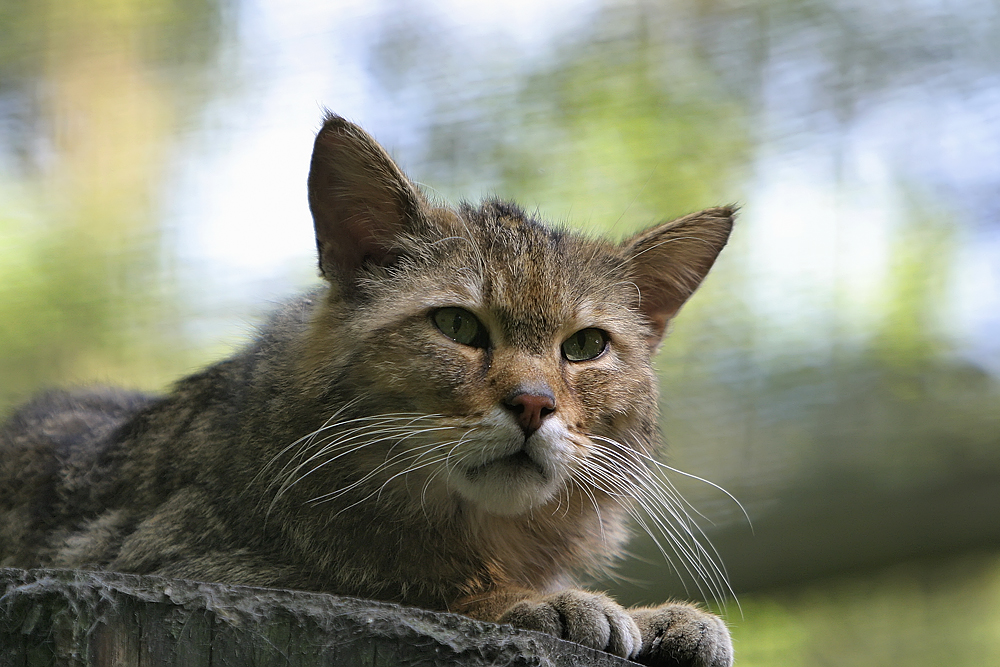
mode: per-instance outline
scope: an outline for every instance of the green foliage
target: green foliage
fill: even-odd
[[[173,285],[163,269],[158,224],[159,187],[174,129],[198,98],[188,93],[221,41],[221,4],[212,0],[81,1],[0,2],[0,114],[5,184],[0,209],[0,413],[38,388],[70,382],[122,382],[150,388],[162,385],[168,361],[159,348],[170,339],[179,358],[178,322],[172,322]]]
[[[532,206],[537,206],[547,218],[600,233],[625,234],[658,221],[737,200],[752,147],[746,102],[726,90],[723,82],[698,54],[648,31],[649,16],[642,8],[611,4],[604,8],[581,36],[565,44],[516,83],[514,91],[482,92],[470,101],[444,88],[431,94],[436,104],[426,168],[439,174],[446,191],[485,187]]]
[[[170,349],[179,357],[177,323],[165,318],[171,311],[169,284],[155,284],[166,277],[155,269],[156,235],[138,234],[116,245],[92,230],[98,226],[93,218],[72,218],[59,222],[33,216],[31,226],[0,211],[0,362],[0,412],[41,388],[71,383],[114,382],[157,389],[168,379],[164,372],[173,364],[156,349]]]
[[[672,86],[656,56],[666,56],[654,45],[640,40],[633,42],[594,42],[567,51],[551,69],[535,74],[526,85],[521,103],[530,110],[516,148],[501,156],[505,188],[517,198],[541,202],[541,208],[558,219],[572,216],[573,224],[605,233],[616,226],[618,233],[733,199],[734,177],[745,163],[749,146],[744,110],[737,101],[718,94],[712,87],[708,71],[694,77],[702,86]]]
[[[1000,663],[1000,564],[996,557],[971,556],[948,561],[920,562],[897,566],[871,574],[824,581],[791,591],[768,595],[750,596],[742,600],[743,618],[731,612],[731,619],[737,662],[741,667],[808,667],[834,664],[843,667],[881,667],[885,665],[972,667]]]

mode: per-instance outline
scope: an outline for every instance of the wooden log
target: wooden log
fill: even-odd
[[[206,583],[106,572],[59,570],[21,570],[0,568],[0,667],[153,667],[273,667],[439,665],[537,667],[624,667],[633,663],[546,635],[473,620],[460,615],[437,613],[385,603],[316,593]]]

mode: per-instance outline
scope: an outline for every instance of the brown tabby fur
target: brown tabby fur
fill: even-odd
[[[712,209],[649,229],[617,245],[544,226],[515,205],[496,200],[453,208],[430,204],[370,136],[338,116],[328,115],[316,142],[308,184],[324,286],[284,306],[243,352],[182,380],[167,396],[153,397],[113,390],[54,392],[15,412],[0,434],[0,566],[94,568],[371,597],[541,630],[652,664],[730,665],[729,635],[719,619],[684,604],[626,611],[605,596],[572,588],[576,574],[604,569],[621,554],[632,495],[645,492],[626,475],[660,447],[652,357],[670,319],[702,280],[729,236],[733,209]],[[432,313],[446,306],[474,312],[489,334],[488,346],[461,345],[437,329]],[[567,361],[559,346],[575,332],[592,326],[606,331],[611,341],[604,354],[587,361]],[[543,401],[537,431],[524,428],[517,396]]]

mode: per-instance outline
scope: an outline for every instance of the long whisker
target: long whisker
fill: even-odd
[[[288,469],[296,460],[300,460],[311,447],[315,445],[323,447],[335,433],[317,442],[316,437],[324,431],[333,431],[349,425],[361,425],[341,432],[350,433],[361,431],[368,427],[364,422],[373,422],[377,424],[388,423],[395,421],[403,421],[409,423],[416,420],[435,416],[409,413],[398,413],[350,419],[334,423],[331,423],[334,418],[344,411],[344,407],[318,429],[302,437],[283,449],[264,466],[258,476],[263,473],[276,462],[280,456],[301,443],[301,447],[296,452],[277,473],[276,479],[283,477]],[[268,486],[273,486],[273,482]]]
[[[444,456],[423,463],[419,465],[411,465],[391,477],[378,488],[367,495],[340,509],[337,513],[338,515],[374,497],[379,497],[387,484],[400,475],[407,474],[426,467],[440,463],[444,461]],[[359,485],[360,481],[331,494],[325,494],[309,501],[312,504],[316,504],[329,501],[347,491]],[[374,472],[381,472],[388,468],[389,464],[383,463]],[[375,475],[371,474],[364,476],[366,481]]]
[[[306,503],[313,504],[317,504],[331,501],[341,496],[366,483],[394,465],[409,458],[414,458],[417,456],[411,451],[389,457],[377,466],[365,474],[348,485],[340,487],[334,490],[309,499]],[[433,448],[433,445],[428,445],[429,448]]]
[[[686,509],[696,510],[661,473],[665,471],[677,472],[692,478],[701,479],[660,463],[644,452],[602,436],[590,435],[593,446],[581,460],[578,470],[588,483],[623,501],[623,505],[642,530],[647,533],[667,562],[678,572],[686,571],[704,596],[702,582],[710,589],[712,597],[721,603],[726,593],[735,598],[717,550]],[[672,558],[661,539],[665,540],[680,559],[679,563]],[[719,489],[735,501],[733,496],[717,485],[702,480]],[[711,553],[702,544],[707,543]]]
[[[330,425],[337,417],[347,410],[360,399],[353,399],[340,408],[332,415],[328,418],[320,428],[303,436],[282,449],[271,458],[252,479],[248,486],[252,486],[267,470],[279,460],[281,456],[304,441],[306,441],[306,448],[311,440]]]
[[[654,468],[655,472],[645,465],[628,456],[621,457],[622,451],[616,450],[609,454],[601,453],[605,456],[612,456],[615,464],[628,459],[631,469],[638,472],[638,478],[643,480],[643,487],[654,497],[659,499],[659,507],[667,509],[687,534],[692,543],[697,545],[697,550],[707,558],[711,568],[726,583],[726,587],[732,593],[721,557],[709,538],[684,508],[688,507],[703,517],[680,493],[669,479],[661,474],[663,469],[676,470],[666,465]],[[632,454],[642,461],[658,463],[646,454],[633,450]],[[598,436],[598,440],[612,443],[619,449],[622,445]],[[705,551],[702,541],[713,551],[714,558]],[[604,446],[598,446],[597,451],[606,450]],[[692,531],[698,531],[700,538]],[[711,486],[718,488],[716,484]]]
[[[672,509],[661,502],[650,504],[642,494],[631,495],[639,489],[628,485],[619,471],[612,475],[603,467],[587,463],[588,471],[592,473],[591,480],[599,487],[612,494],[618,491],[620,497],[633,501],[639,505],[653,522],[655,530],[647,523],[645,516],[634,509],[630,503],[626,503],[626,509],[643,531],[647,533],[665,558],[677,572],[681,572],[677,564],[663,545],[658,535],[666,538],[675,552],[681,557],[680,566],[696,583],[700,589],[700,580],[711,578],[700,563],[700,559],[684,540],[680,540],[669,524],[660,518],[660,511],[667,510],[672,514],[678,525],[683,526],[684,522]]]
[[[312,467],[278,492],[283,493],[306,478],[334,461],[361,449],[393,439],[394,443],[387,452],[387,459],[380,466],[385,466],[399,458],[407,456],[409,452],[389,456],[392,450],[401,442],[407,439],[430,432],[450,430],[446,427],[431,427],[420,429],[383,429],[373,434],[381,436],[389,433],[388,437],[381,437],[366,440],[361,443],[338,452]],[[374,475],[376,471],[371,471],[361,479],[365,481]]]
[[[701,555],[708,556],[695,533],[695,529],[711,545],[710,541],[704,533],[683,509],[685,501],[669,482],[669,480],[657,479],[651,475],[649,469],[644,466],[636,466],[634,462],[630,462],[629,468],[639,473],[632,475],[634,481],[639,482],[642,491],[655,501],[657,509],[666,510],[673,518],[675,527],[681,528],[697,553],[697,556],[685,548],[690,560],[701,562]],[[725,573],[718,568],[714,559],[709,558],[710,568],[718,571],[719,576],[725,577]],[[651,518],[658,524],[662,523],[660,517],[655,513],[651,513]],[[644,508],[649,512],[647,502]],[[662,531],[666,526],[661,526]],[[667,485],[662,484],[666,481]]]
[[[268,514],[275,505],[290,489],[317,470],[344,456],[381,442],[396,440],[387,455],[402,441],[415,435],[443,429],[447,427],[415,427],[419,421],[440,417],[440,415],[425,415],[409,413],[394,413],[344,420],[333,425],[326,425],[316,431],[331,430],[331,433],[302,447],[285,465],[268,486],[269,490],[277,485],[277,490],[272,499]],[[320,448],[307,457],[306,446]],[[299,463],[290,468],[297,458]],[[344,429],[348,424],[354,427]]]
[[[654,466],[659,471],[669,471],[709,485],[723,493],[737,505],[746,519],[749,526],[753,530],[752,522],[745,508],[734,495],[721,486],[709,480],[673,467],[663,463],[643,452],[633,449],[628,452],[639,458],[644,465],[640,464],[639,468],[646,469],[648,465]],[[650,472],[650,479],[655,479],[666,486],[673,496],[684,503],[689,508],[707,520],[697,509],[678,492],[671,481],[667,477]],[[612,440],[599,436],[590,436],[594,440],[611,444],[617,449],[611,451],[615,454],[620,456],[622,445]]]

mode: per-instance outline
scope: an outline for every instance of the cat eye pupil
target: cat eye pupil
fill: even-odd
[[[488,338],[484,327],[473,314],[466,310],[454,307],[447,307],[434,311],[432,318],[436,326],[444,335],[461,344],[477,347],[485,347],[488,342]]]
[[[587,328],[573,334],[562,344],[562,353],[565,359],[572,361],[583,361],[595,359],[603,353],[607,347],[609,339],[608,335],[604,330],[593,328]]]

